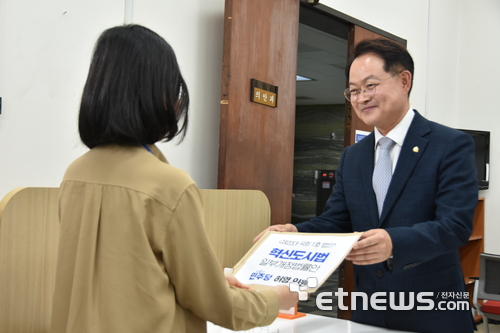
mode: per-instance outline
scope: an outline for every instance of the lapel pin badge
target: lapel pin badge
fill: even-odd
[[[420,147],[417,146],[413,147],[413,151],[414,153],[418,153],[419,152],[419,148]]]

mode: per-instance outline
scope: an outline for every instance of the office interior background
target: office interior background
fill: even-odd
[[[89,0],[84,2],[73,0],[52,0],[44,2],[21,0],[0,0],[0,96],[2,100],[0,119],[0,199],[14,188],[25,186],[58,187],[68,164],[87,150],[79,139],[77,125],[79,102],[87,74],[94,43],[104,29],[127,22],[145,25],[165,38],[174,48],[191,96],[190,122],[186,138],[180,145],[175,142],[158,145],[172,165],[188,171],[201,189],[217,188],[217,179],[224,6],[224,0],[146,0]],[[485,199],[485,252],[500,253],[500,204],[500,138],[496,127],[500,125],[500,113],[497,103],[498,91],[500,39],[500,0],[320,0],[322,4],[406,40],[416,65],[414,85],[411,95],[411,105],[429,119],[456,128],[491,131],[490,162],[491,167],[490,189],[479,192]]]

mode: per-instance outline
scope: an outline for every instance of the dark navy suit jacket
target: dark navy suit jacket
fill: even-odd
[[[296,226],[300,232],[340,233],[383,228],[389,233],[393,244],[393,261],[391,270],[385,262],[372,265],[354,265],[355,289],[370,294],[377,292],[434,292],[436,296],[443,292],[464,292],[465,288],[460,263],[458,248],[466,243],[471,233],[473,216],[478,197],[473,141],[469,135],[427,120],[415,111],[415,116],[406,135],[386,198],[380,219],[378,215],[376,200],[372,185],[372,177],[374,166],[374,133],[344,150],[336,174],[336,183],[322,215]],[[469,311],[434,310],[420,311],[393,311],[387,303],[387,311],[372,310],[360,311],[360,304],[353,313],[352,320],[379,326],[422,332],[471,332],[474,325]]]

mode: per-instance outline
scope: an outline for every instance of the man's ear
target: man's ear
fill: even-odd
[[[407,70],[405,70],[400,73],[401,79],[401,81],[400,81],[404,90],[408,93],[410,91],[412,84],[412,74]]]

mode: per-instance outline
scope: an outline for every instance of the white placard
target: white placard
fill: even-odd
[[[360,237],[362,233],[336,234],[314,233],[294,233],[268,232],[257,242],[234,268],[233,273],[240,282],[249,285],[255,285],[276,286],[282,284],[297,283],[301,290],[312,292],[319,288],[340,264]],[[317,283],[314,287],[309,282],[311,278],[316,278]]]

